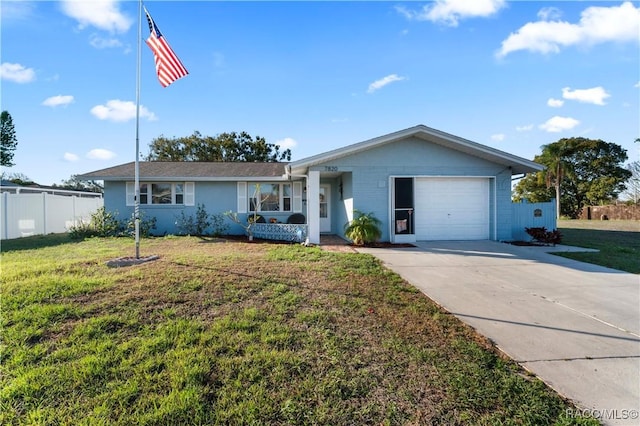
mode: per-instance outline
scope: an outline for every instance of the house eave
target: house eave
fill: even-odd
[[[529,173],[544,170],[544,166],[534,162],[481,144],[422,125],[418,125],[410,128],[330,151],[290,163],[289,166],[292,174],[306,174],[310,167],[329,162],[346,156],[355,154],[369,149],[398,141],[410,137],[415,137],[453,149],[509,167],[513,174]]]

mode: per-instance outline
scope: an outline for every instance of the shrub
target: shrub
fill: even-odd
[[[559,230],[555,229],[556,230],[549,231],[544,227],[537,227],[529,228],[525,227],[525,230],[532,238],[534,240],[541,243],[548,244],[556,245],[561,243],[562,236]]]
[[[212,214],[210,217],[212,224],[211,223],[212,231],[212,235],[216,237],[226,234],[230,228],[229,224],[225,220],[225,216],[222,212],[217,214]]]
[[[380,220],[375,217],[373,213],[365,214],[357,210],[354,210],[355,218],[345,225],[345,236],[353,241],[354,245],[362,245],[374,242],[380,238],[381,234],[380,226],[381,224]]]
[[[148,237],[152,234],[152,230],[156,229],[157,219],[156,217],[151,217],[147,218],[141,210],[139,213],[140,219],[139,229],[139,233],[141,237]],[[126,223],[126,227],[127,233],[131,236],[135,237],[135,211]]]
[[[89,222],[81,222],[77,225],[71,227],[69,232],[72,239],[82,239],[94,236],[106,237],[119,235],[122,231],[122,226],[116,217],[118,212],[110,212],[105,209],[105,207],[101,207],[96,212],[91,215]]]
[[[209,220],[209,216],[204,205],[198,203],[195,215],[185,215],[184,211],[181,212],[176,222],[176,226],[178,230],[179,235],[185,235],[200,236],[205,235],[205,230],[212,224]]]
[[[204,205],[198,203],[195,215],[187,215],[182,211],[176,221],[176,225],[179,235],[185,235],[200,236],[209,235],[218,236],[222,235],[228,230],[229,226],[225,222],[223,214],[208,214]],[[210,232],[207,231],[211,228]]]

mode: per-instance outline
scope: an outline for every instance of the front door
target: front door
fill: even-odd
[[[330,211],[330,185],[320,185],[319,190],[319,210],[320,214],[319,225],[321,233],[332,233]]]

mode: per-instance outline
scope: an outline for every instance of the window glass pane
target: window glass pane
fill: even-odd
[[[152,204],[172,204],[172,184],[151,184],[152,194]]]
[[[283,200],[282,198],[283,207],[282,211],[291,211],[291,184],[283,184],[282,186]]]
[[[140,184],[140,204],[148,204],[148,185],[146,184]]]
[[[280,192],[281,184],[260,183],[260,193],[256,194],[256,184],[251,184],[249,187],[249,211],[254,211],[256,210],[265,212],[270,211],[280,211]],[[289,207],[284,207],[290,209],[290,201],[287,201]]]
[[[280,208],[280,185],[276,184],[266,183],[260,184],[260,196],[261,210],[264,212],[277,212]]]
[[[184,185],[180,183],[178,183],[174,185],[175,193],[175,204],[184,204]]]
[[[254,212],[252,211],[260,210],[257,206],[257,199],[261,198],[260,197],[260,194],[256,193],[256,184],[252,184],[248,186],[249,204],[249,211]]]

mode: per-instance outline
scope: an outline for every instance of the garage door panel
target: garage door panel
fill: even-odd
[[[464,240],[489,239],[489,181],[485,178],[417,178],[416,183],[415,227],[417,240]]]

